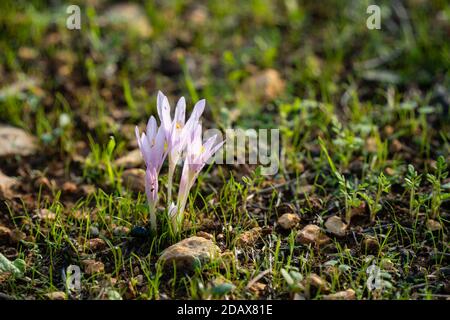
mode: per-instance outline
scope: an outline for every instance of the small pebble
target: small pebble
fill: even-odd
[[[99,235],[99,230],[98,228],[94,226],[90,226],[89,231],[90,237],[95,238],[97,238]]]

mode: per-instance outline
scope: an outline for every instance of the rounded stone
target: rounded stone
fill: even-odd
[[[177,270],[186,271],[192,270],[209,262],[220,254],[220,249],[210,240],[209,240],[202,237],[194,236],[183,240],[171,246],[164,250],[158,261],[163,264],[168,266],[172,266],[175,264]]]

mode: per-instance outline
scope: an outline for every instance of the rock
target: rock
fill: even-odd
[[[236,243],[237,246],[246,246],[254,244],[260,236],[261,234],[262,229],[260,227],[256,227],[244,232],[237,238]]]
[[[123,172],[122,177],[123,185],[133,192],[145,192],[145,170],[141,169],[134,168],[132,169],[128,169]]]
[[[293,300],[301,300],[303,301],[308,299],[305,297],[306,296],[300,293],[294,293],[293,298]]]
[[[366,203],[364,202],[362,202],[360,206],[356,207],[352,207],[351,210],[351,214],[350,212],[351,218],[355,216],[365,216],[366,214]],[[349,221],[345,221],[348,223],[349,223]]]
[[[273,69],[267,69],[245,80],[242,86],[242,91],[245,95],[247,97],[253,98],[257,100],[270,101],[276,98],[282,94],[284,90],[285,86],[285,82],[281,78],[279,72]]]
[[[375,137],[368,137],[365,142],[365,148],[368,152],[375,153],[378,151],[378,147],[377,140]]]
[[[37,188],[44,187],[50,189],[48,190],[52,190],[53,186],[52,184],[53,182],[54,181],[50,182],[50,181],[47,177],[41,176],[39,178],[38,177],[34,183],[34,186]]]
[[[199,5],[194,8],[194,9],[190,11],[188,15],[187,20],[191,22],[196,26],[203,26],[207,20],[208,18],[208,12],[206,8],[206,7]]]
[[[116,236],[125,236],[129,234],[130,233],[130,229],[128,227],[122,226],[118,226],[113,229],[113,235]]]
[[[201,237],[194,236],[183,240],[171,246],[164,250],[158,261],[163,264],[169,266],[176,265],[177,270],[181,270],[186,271],[195,269],[197,267],[209,262],[214,258],[219,256],[220,250],[212,241]]]
[[[328,218],[326,222],[325,221],[325,226],[328,232],[329,232],[336,236],[341,237],[345,236],[346,232],[347,226],[338,216],[333,216],[329,218]]]
[[[0,157],[13,156],[19,155],[20,156],[28,156],[34,154],[37,150],[37,143],[36,138],[30,135],[23,130],[22,129],[6,125],[0,125]]]
[[[11,231],[9,228],[0,225],[0,244],[7,243],[10,241],[10,237]]]
[[[92,185],[82,185],[80,189],[81,189],[81,190],[85,195],[89,195],[96,192],[96,187]]]
[[[25,234],[21,231],[17,229],[13,230],[10,229],[4,226],[0,225],[0,244],[9,244],[14,245],[23,240],[26,238]]]
[[[325,244],[330,241],[330,238],[323,234],[321,230],[318,226],[310,224],[310,225],[305,226],[302,230],[298,231],[297,235],[296,236],[296,241],[302,244],[312,244],[318,246]]]
[[[391,144],[389,148],[390,152],[394,153],[398,153],[399,152],[403,149],[403,145],[402,144],[398,139],[394,139]]]
[[[94,260],[88,259],[90,260],[83,260],[82,263],[83,267],[84,265],[84,270],[86,274],[91,275],[96,273],[100,273],[104,272],[104,265],[102,262]]]
[[[316,274],[315,273],[311,273],[303,280],[303,284],[305,288],[309,289],[314,288],[318,291],[323,292],[327,292],[331,289],[329,283]]]
[[[352,289],[348,289],[344,291],[340,291],[333,294],[324,295],[323,298],[325,300],[354,300],[356,299],[356,295],[354,290]]]
[[[252,293],[257,295],[258,296],[264,292],[267,286],[267,285],[261,282],[255,282],[248,288]]]
[[[66,299],[66,295],[65,292],[59,291],[54,291],[56,292],[52,292],[45,294],[45,298],[46,297],[50,300],[64,300]]]
[[[11,230],[10,235],[10,242],[11,244],[15,244],[26,238],[26,234],[21,231],[17,229],[13,229],[15,230]]]
[[[286,213],[279,217],[279,218],[277,222],[280,227],[286,230],[289,230],[297,226],[300,221],[300,217],[296,214],[290,213]]]
[[[32,60],[38,57],[39,53],[37,50],[31,47],[20,47],[18,52],[18,56],[22,59],[27,60]]]
[[[138,167],[144,163],[141,153],[139,149],[137,149],[130,151],[130,152],[114,161],[114,164],[119,167],[130,168],[134,168]]]
[[[89,231],[89,236],[93,238],[97,238],[99,235],[100,234],[99,229],[95,226],[90,226]]]
[[[205,239],[209,240],[213,240],[214,238],[215,237],[211,234],[203,231],[198,231],[196,235],[199,237],[205,238]]]
[[[389,167],[386,167],[384,171],[385,171],[385,173],[389,176],[393,176],[397,173],[396,172],[393,168]]]
[[[88,217],[90,216],[88,212],[86,212],[79,210],[73,210],[75,211],[71,211],[69,215],[71,215],[69,216],[77,221],[81,222],[90,218]],[[91,219],[94,220],[96,219]]]
[[[47,223],[50,223],[56,220],[56,214],[47,209],[43,208],[44,209],[37,209],[36,211],[36,215],[35,213],[34,218],[36,218]]]
[[[147,238],[150,236],[151,232],[147,228],[140,226],[136,226],[131,229],[130,234],[132,237],[139,238],[143,238],[141,239]]]
[[[378,252],[379,248],[379,244],[378,239],[372,236],[366,235],[363,240],[362,243],[362,248],[365,253],[370,253],[375,254]]]
[[[0,198],[9,199],[13,197],[14,195],[13,188],[18,185],[17,180],[13,178],[9,177],[5,175],[0,171]]]
[[[104,14],[100,16],[99,21],[100,25],[106,26],[110,26],[114,29],[121,31],[125,31],[133,33],[142,38],[148,38],[152,33],[152,29],[149,20],[143,7],[137,4],[131,3],[118,3],[109,8]]]
[[[359,176],[360,175],[362,174],[364,165],[362,161],[358,159],[356,159],[350,163],[348,167],[348,168],[350,171],[352,173]]]
[[[298,188],[297,190],[299,194],[309,194],[313,191],[314,187],[313,185],[303,185],[299,187]],[[298,166],[300,165],[298,164],[294,164]],[[303,169],[302,171],[304,171]]]
[[[384,126],[384,130],[383,130],[385,135],[388,136],[388,137],[393,135],[395,131],[394,127],[393,127],[389,125],[388,124],[385,128]]]
[[[63,191],[69,193],[75,193],[78,189],[76,184],[72,182],[68,181],[64,183],[62,187]]]
[[[92,238],[94,239],[89,239],[85,244],[88,249],[92,251],[99,251],[105,249],[106,247],[107,246],[105,241],[99,238]]]
[[[436,220],[428,219],[426,223],[426,226],[428,230],[432,232],[436,231],[440,231],[442,229],[442,225],[437,221]]]

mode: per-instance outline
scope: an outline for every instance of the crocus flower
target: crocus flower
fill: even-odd
[[[155,209],[158,198],[158,176],[162,165],[168,152],[165,149],[165,133],[162,125],[158,128],[155,118],[152,116],[149,120],[147,125],[146,132],[140,135],[138,127],[136,126],[135,131],[138,144],[140,150],[146,165],[145,187],[150,213],[150,220],[152,229],[156,230],[157,225]]]
[[[184,97],[181,97],[177,103],[173,120],[171,119],[170,110],[170,105],[166,96],[160,91],[158,93],[157,106],[158,114],[161,120],[161,125],[164,129],[166,138],[169,155],[168,182],[168,192],[167,199],[171,202],[172,186],[173,178],[177,163],[178,163],[193,131],[197,125],[205,107],[205,100],[203,99],[197,102],[190,117],[186,123],[185,118],[186,103]]]
[[[183,220],[185,206],[188,199],[189,192],[202,169],[210,158],[222,147],[224,141],[216,144],[217,135],[210,138],[203,144],[202,141],[202,130],[201,125],[197,123],[193,131],[191,131],[186,149],[186,156],[182,173],[177,201],[176,214],[174,214],[173,209],[169,213],[175,233]]]

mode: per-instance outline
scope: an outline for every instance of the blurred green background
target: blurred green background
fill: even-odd
[[[382,125],[397,120],[395,115],[384,118],[383,109],[402,101],[412,108],[434,104],[448,117],[450,8],[445,0],[376,1],[381,10],[381,30],[369,30],[366,25],[370,1],[297,1],[293,0],[209,1],[158,1],[124,2],[92,0],[88,1],[3,1],[1,5],[0,30],[0,120],[26,128],[39,136],[45,144],[58,144],[65,152],[73,150],[70,141],[56,142],[54,131],[63,112],[74,125],[68,136],[86,140],[86,129],[99,141],[106,141],[110,135],[132,139],[132,123],[143,122],[155,109],[156,91],[161,90],[172,98],[185,94],[189,104],[204,96],[209,104],[206,116],[210,125],[221,128],[236,126],[253,128],[278,126],[284,122],[288,129],[287,136],[297,134],[288,123],[298,118],[296,98],[308,104],[320,103],[332,105],[326,112],[346,121],[363,122],[362,118]],[[81,30],[69,30],[66,26],[68,4],[78,4],[81,12]],[[317,124],[329,124],[330,118]]]

